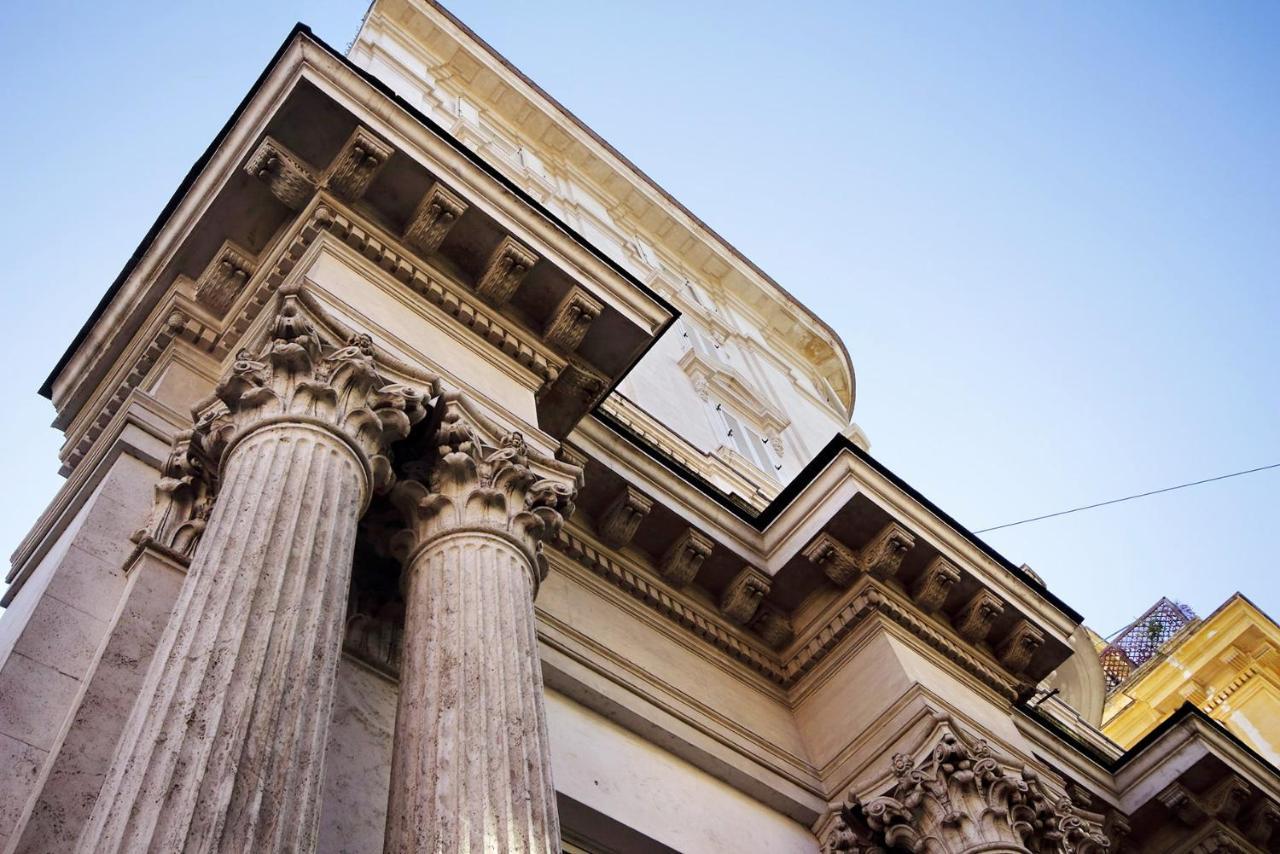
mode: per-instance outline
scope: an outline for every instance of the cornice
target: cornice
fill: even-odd
[[[693,268],[708,269],[725,284],[741,290],[748,304],[755,300],[777,303],[780,296],[790,316],[778,328],[804,331],[828,351],[827,359],[812,360],[815,367],[839,381],[846,417],[852,413],[854,386],[853,368],[843,344],[834,331],[619,153],[441,6],[410,1],[398,5],[462,48],[449,59],[441,61],[426,52],[384,9],[390,3],[374,4],[353,47],[353,53],[370,43],[361,39],[372,26],[399,33],[398,41],[438,75],[441,84],[476,100],[476,96],[446,79],[457,75],[466,81],[471,76],[456,64],[482,65],[500,80],[511,101],[519,100],[523,106],[500,120],[506,125],[520,116],[527,122],[535,116],[552,125],[556,136],[566,142],[559,150],[542,142],[551,132],[512,134],[535,148],[543,161],[570,168],[573,157],[584,161],[572,166],[586,187],[600,183],[587,177],[605,168],[610,178],[624,183],[625,191],[603,194],[607,207],[629,209],[625,219],[646,224],[656,215],[661,224],[649,229],[644,238],[659,247],[688,243],[703,250],[703,260],[689,262]],[[814,349],[800,339],[788,342],[789,348],[802,355]],[[689,237],[678,243],[668,237],[673,228]],[[396,15],[402,22],[408,15]]]
[[[426,168],[450,176],[469,197],[470,204],[482,209],[502,227],[515,227],[542,257],[554,256],[566,275],[579,278],[607,296],[608,305],[649,337],[669,324],[674,310],[658,296],[434,123],[397,98],[379,82],[299,27],[294,30],[217,138],[189,174],[43,386],[42,392],[54,398],[64,420],[75,418],[104,366],[117,359],[137,330],[136,307],[155,297],[164,284],[156,280],[257,140],[262,127],[298,83],[304,79],[358,117],[370,118],[374,132],[348,142],[347,149],[389,144]],[[299,186],[307,187],[307,177],[355,195],[365,187],[369,175],[350,173],[341,162],[323,171],[310,167]],[[230,272],[230,282],[249,275],[248,264]],[[543,354],[524,353],[533,363]],[[574,385],[582,386],[580,369]]]
[[[645,571],[628,566],[620,557],[594,546],[584,538],[570,530],[562,530],[550,547],[595,573],[716,649],[777,685],[785,687],[783,670],[775,655],[760,642],[750,638],[745,632],[716,613],[674,593],[667,585]]]

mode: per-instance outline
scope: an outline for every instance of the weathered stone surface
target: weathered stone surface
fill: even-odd
[[[321,810],[317,854],[378,854],[382,850],[385,831],[398,688],[392,680],[344,656],[338,667],[337,686],[326,758],[323,804]]]
[[[89,679],[68,730],[55,750],[56,755],[14,848],[15,854],[39,854],[72,849],[90,813],[112,759],[112,750],[120,736],[181,589],[184,574],[176,564],[143,551],[130,569],[122,611],[109,629],[98,662]]]
[[[187,579],[117,749],[93,812],[78,842],[80,852],[210,850],[305,851],[314,848],[323,760],[357,524],[371,491],[391,475],[382,452],[424,414],[419,393],[383,382],[375,369],[370,341],[358,338],[339,348],[327,348],[300,308],[295,294],[285,295],[268,344],[258,356],[243,352],[216,390],[221,405],[203,413],[188,453],[204,457],[206,472],[219,471],[218,495],[194,556]]]
[[[406,616],[385,851],[397,854],[426,851],[473,852],[559,852],[560,838],[546,729],[533,602],[545,566],[540,554],[542,540],[555,536],[576,492],[572,467],[549,460],[531,467],[530,453],[519,433],[483,436],[456,400],[447,403],[434,463],[418,479],[401,482],[392,495],[408,526],[395,542],[405,566]]]

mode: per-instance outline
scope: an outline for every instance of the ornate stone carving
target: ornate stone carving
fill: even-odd
[[[841,587],[849,587],[861,571],[857,555],[829,533],[822,532],[802,552],[805,557],[823,571],[832,582]]]
[[[180,436],[161,479],[153,536],[187,551],[203,527],[181,593],[120,739],[93,811],[77,843],[80,854],[141,851],[227,850],[273,852],[314,850],[318,822],[321,775],[358,520],[373,490],[389,481],[388,445],[426,415],[421,393],[380,377],[367,336],[356,336],[344,347],[330,347],[303,313],[295,290],[284,292],[265,348],[241,353],[217,387],[215,399],[199,408],[196,428]],[[204,520],[216,471],[217,498]]]
[[[542,543],[556,536],[565,517],[572,514],[577,489],[571,466],[544,458],[539,466],[531,466],[530,452],[520,432],[510,432],[486,439],[457,394],[442,397],[442,421],[435,439],[436,453],[431,463],[415,461],[404,466],[404,477],[392,491],[391,500],[405,519],[406,529],[395,536],[392,546],[405,565],[412,563],[413,554],[435,538],[461,528],[476,528],[503,534],[524,551],[537,575],[532,580],[534,591],[546,572]]]
[[[659,570],[666,581],[676,588],[684,587],[694,580],[704,560],[711,554],[714,544],[712,540],[694,529],[688,528],[669,546],[659,564]]]
[[[603,541],[615,548],[621,548],[629,543],[653,505],[653,501],[629,485],[625,486],[605,509],[597,523],[597,531]]]
[[[960,854],[972,851],[1031,851],[1106,854],[1110,843],[1097,824],[1081,815],[1067,795],[1051,793],[1032,769],[1024,767],[1018,772],[1009,771],[983,739],[968,739],[949,731],[944,733],[929,755],[918,763],[902,752],[892,757],[892,770],[897,782],[889,794],[863,801],[851,792],[823,842],[823,853],[907,851],[934,854]]]
[[[254,255],[230,240],[225,240],[196,282],[195,289],[196,298],[218,316],[224,315],[256,270],[258,261]]]
[[[720,610],[729,620],[740,625],[748,623],[755,614],[763,598],[771,588],[771,579],[762,572],[750,566],[746,566],[729,582],[720,599]]]
[[[403,560],[406,615],[385,847],[386,852],[502,850],[551,853],[559,850],[560,839],[545,720],[533,601],[546,569],[542,543],[559,532],[564,518],[572,513],[580,469],[533,452],[519,432],[504,432],[475,415],[458,395],[443,395],[443,417],[431,452],[407,465],[391,497],[407,527],[392,539],[392,549]]]
[[[450,231],[469,206],[466,202],[441,184],[437,182],[431,186],[423,197],[405,229],[404,240],[426,256],[438,251]]]
[[[1229,774],[1209,791],[1205,799],[1209,810],[1218,819],[1234,823],[1252,796],[1252,789],[1245,780],[1234,774]]]
[[[268,135],[262,141],[246,163],[245,172],[265,182],[274,196],[291,209],[300,210],[307,204],[317,187],[317,180],[314,172],[310,166],[286,147]]]
[[[986,639],[995,621],[1003,611],[1004,603],[990,591],[983,589],[977,592],[961,610],[954,620],[954,627],[959,634],[971,643],[978,643]]]
[[[603,309],[603,304],[578,286],[572,286],[553,312],[547,324],[543,339],[550,345],[565,352],[572,352],[580,345],[591,324]]]
[[[895,575],[907,553],[914,545],[914,537],[896,522],[890,522],[866,545],[858,553],[858,562],[863,571],[879,578],[888,578]]]
[[[1190,827],[1196,827],[1207,817],[1208,813],[1204,805],[1196,795],[1179,782],[1174,782],[1155,796],[1156,798],[1174,818],[1184,825]]]
[[[1103,826],[1103,833],[1111,842],[1111,854],[1118,854],[1126,848],[1125,843],[1131,831],[1131,826],[1128,818],[1115,809],[1107,811]]]
[[[1044,643],[1044,634],[1027,620],[1019,620],[997,648],[997,656],[1003,665],[1012,673],[1019,674],[1023,672],[1036,652]]]
[[[372,338],[366,334],[355,334],[342,347],[326,347],[292,292],[281,291],[281,308],[273,323],[272,341],[264,352],[257,354],[242,349],[214,393],[223,406],[205,412],[195,430],[212,459],[261,422],[295,418],[315,421],[335,429],[366,457],[371,487],[376,491],[386,490],[395,480],[386,452],[390,443],[407,436],[413,424],[425,416],[423,394],[410,387],[389,382],[381,377],[374,360]]]
[[[155,499],[148,523],[132,537],[138,543],[149,539],[188,558],[194,553],[212,510],[217,481],[216,465],[206,456],[192,429],[176,435],[170,454],[161,470],[161,476],[155,488]]]
[[[363,196],[394,152],[393,148],[373,135],[367,128],[357,126],[329,167],[324,182],[335,194],[348,201],[355,201]]]
[[[608,380],[583,366],[572,361],[566,364],[554,381],[544,389],[539,400],[539,412],[542,428],[552,436],[561,437],[567,435],[583,416],[592,409],[608,389]]]
[[[753,631],[760,635],[767,645],[774,650],[780,650],[786,647],[794,638],[794,631],[790,620],[783,611],[766,602],[761,602],[748,627]]]
[[[491,255],[483,272],[475,287],[476,292],[487,301],[495,305],[502,305],[511,299],[524,277],[538,260],[538,255],[508,235],[501,242]]]
[[[911,595],[917,606],[926,613],[931,613],[942,607],[951,589],[961,578],[960,572],[952,563],[942,556],[938,556],[927,565],[912,587]]]

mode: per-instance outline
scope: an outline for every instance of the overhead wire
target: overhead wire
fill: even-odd
[[[981,534],[1049,519],[1165,493],[1272,469],[1280,468],[1280,462],[1153,490],[1081,506],[976,530],[974,533]]]

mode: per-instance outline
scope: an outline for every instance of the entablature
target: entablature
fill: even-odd
[[[428,101],[478,133],[473,143],[526,178],[526,187],[554,186],[558,171],[601,198],[591,201],[606,217],[594,217],[606,229],[615,222],[634,227],[652,255],[655,249],[669,256],[667,266],[677,271],[686,270],[713,280],[763,319],[762,328],[777,336],[781,348],[812,365],[836,391],[846,419],[853,413],[854,372],[844,347],[836,334],[778,285],[444,9],[408,0],[393,0],[374,4],[351,52],[367,65],[375,57],[404,83],[405,95]],[[522,154],[529,148],[536,152],[530,164]],[[563,194],[572,205],[574,192]]]
[[[141,334],[153,308],[175,289],[189,293],[203,340],[218,356],[230,351],[252,313],[271,293],[318,231],[332,234],[437,305],[514,361],[540,374],[539,418],[546,430],[562,434],[631,366],[674,317],[674,309],[540,207],[445,132],[391,98],[378,84],[301,28],[292,34],[257,85],[182,187],[44,387],[59,409],[56,424],[66,430],[82,420],[99,421],[103,384]]]

